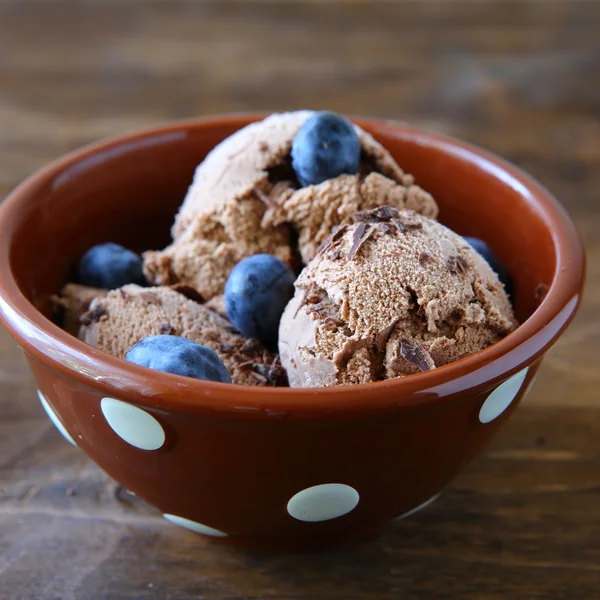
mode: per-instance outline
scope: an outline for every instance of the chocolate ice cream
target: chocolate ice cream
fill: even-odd
[[[362,148],[361,174],[354,176],[343,175],[315,186],[299,189],[290,162],[290,151],[294,137],[312,111],[300,111],[274,115],[243,128],[214,148],[197,168],[194,179],[173,226],[173,243],[163,251],[145,252],[145,273],[151,283],[166,285],[181,282],[194,286],[207,299],[222,293],[229,273],[240,260],[253,254],[269,253],[293,265],[295,237],[299,237],[299,250],[305,262],[311,259],[315,250],[333,226],[346,221],[352,212],[373,206],[383,201],[401,208],[412,208],[430,216],[437,215],[437,207],[432,197],[415,185],[412,176],[405,174],[386,150],[367,133],[355,126]],[[382,175],[369,175],[373,170]]]
[[[434,220],[411,211],[385,207],[356,213],[351,224],[338,227],[297,279],[295,296],[286,308],[280,323],[279,350],[291,387],[311,387],[372,382],[432,369],[462,358],[487,347],[511,332],[517,325],[509,300],[496,274],[464,239]]]
[[[132,284],[110,292],[104,297],[93,300],[88,311],[81,318],[82,326],[78,336],[87,343],[122,359],[134,344],[145,337],[163,334],[182,336],[211,349],[220,357],[230,371],[234,383],[249,385],[287,385],[285,374],[277,359],[256,340],[247,340],[225,319],[199,302],[200,296],[192,288],[179,287],[179,291],[166,287],[145,288]]]

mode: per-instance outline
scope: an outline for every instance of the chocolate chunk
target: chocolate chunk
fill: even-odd
[[[267,379],[269,370],[269,366],[262,364],[255,364],[253,367],[253,371],[265,379],[265,382]]]
[[[339,330],[339,326],[335,321],[335,320],[329,317],[326,317],[323,322],[321,326],[323,330],[332,332],[336,332]]]
[[[381,222],[380,223],[376,223],[374,226],[376,227],[377,231],[383,234],[387,234],[390,233],[391,229],[389,225],[385,223]]]
[[[281,365],[280,360],[278,355],[271,365],[268,374],[267,379],[270,385],[277,387],[287,387],[289,384],[286,369]]]
[[[375,335],[375,345],[378,353],[383,353],[392,334],[395,328],[400,320],[400,317],[396,317],[390,324],[380,331]]]
[[[250,338],[245,340],[241,348],[241,351],[250,354],[262,354],[264,347],[261,342],[254,338]]]
[[[107,311],[103,304],[98,304],[95,308],[83,314],[79,319],[82,324],[88,327],[90,324],[99,322],[102,317],[107,314]]]
[[[235,351],[235,347],[231,344],[222,344],[218,346],[218,348],[219,352],[226,353],[231,353]]]
[[[345,321],[339,318],[339,312],[338,308],[325,293],[319,294],[312,292],[308,298],[306,304],[310,305],[306,310],[307,314],[318,313],[322,321],[322,327],[327,330],[332,331],[340,330],[344,335],[349,336],[353,333],[348,327]]]
[[[419,343],[415,342],[414,343],[407,340],[401,340],[399,348],[399,353],[402,358],[415,365],[422,371],[427,371],[435,368],[435,364],[430,354]]]
[[[379,220],[384,221],[388,221],[393,218],[400,218],[400,211],[397,209],[390,206],[383,206],[377,208],[373,211]]]
[[[348,254],[348,259],[352,260],[354,258],[361,247],[363,242],[363,236],[367,228],[367,224],[361,221],[354,231],[353,236],[353,242]]]
[[[338,260],[341,256],[341,252],[338,248],[334,248],[336,249],[333,249],[328,253],[327,258],[333,262],[333,261]]]
[[[354,259],[358,254],[358,253],[363,246],[373,235],[376,230],[372,227],[370,227],[363,235],[359,241],[358,245],[354,251],[354,254],[349,258]]]
[[[161,300],[160,300],[159,296],[152,292],[148,292],[144,291],[146,292],[142,292],[136,296],[145,302],[149,304],[161,304]]]
[[[162,323],[159,328],[160,334],[165,335],[176,335],[176,329],[168,323]]]
[[[425,266],[432,263],[433,262],[433,258],[428,253],[422,252],[419,256],[419,263],[423,266]]]
[[[403,224],[406,231],[415,231],[422,230],[423,228],[423,224],[419,222],[409,223],[404,222]]]
[[[331,300],[327,296],[323,299],[319,297],[320,302],[317,304],[308,308],[306,312],[309,314],[315,312],[319,313],[322,317],[331,317],[338,314],[338,311],[336,306],[332,304]],[[344,322],[338,319],[339,323],[343,323]]]
[[[329,237],[324,240],[317,250],[317,254],[323,253],[327,250],[336,246],[339,242],[343,236],[347,229],[347,226],[341,224],[334,227]]]
[[[398,218],[400,214],[398,210],[390,206],[381,206],[374,209],[356,212],[352,218],[356,221],[367,223],[387,222],[394,218]]]
[[[251,374],[251,376],[255,378],[259,383],[264,385],[268,385],[268,381],[266,376],[262,374],[257,372],[254,370]]]
[[[331,316],[327,316],[324,320],[322,326],[324,330],[333,331],[341,331],[341,333],[347,337],[350,337],[353,333],[351,329],[347,325],[344,321]]]
[[[205,304],[205,300],[201,294],[194,288],[185,284],[179,283],[174,285],[170,286],[173,290],[183,295],[188,299],[201,304]]]
[[[237,363],[235,366],[239,369],[252,366],[252,368],[255,364],[254,360],[247,360]]]
[[[217,351],[227,356],[232,361],[234,370],[243,370],[251,376],[260,384],[270,386],[288,386],[286,373],[277,357],[273,358],[270,352],[256,339],[250,338],[243,342],[230,344],[222,344],[217,347]]]
[[[315,304],[319,303],[326,294],[327,293],[322,290],[316,290],[312,289],[308,295],[307,298],[307,303],[310,304]],[[318,292],[320,291],[321,293]]]
[[[399,219],[397,218],[393,218],[395,219],[391,219],[391,223],[395,228],[397,232],[401,233],[405,233],[407,230],[404,223]]]
[[[306,312],[309,314],[316,312],[325,317],[333,315],[337,312],[335,308],[328,297],[323,298],[319,297],[320,301],[316,304],[307,308]]]
[[[448,259],[446,265],[447,268],[450,273],[455,275],[464,273],[468,271],[468,264],[464,258],[460,256],[453,256]]]
[[[260,382],[269,386],[282,387],[288,385],[287,374],[281,365],[278,356],[273,361],[271,365],[257,364],[252,367],[253,372],[252,375]]]
[[[321,255],[324,251],[330,247],[330,238],[326,238],[319,246],[317,249],[316,255]]]
[[[346,231],[347,229],[347,225],[339,224],[334,227],[331,232],[330,239],[331,242],[334,243],[340,240]]]
[[[260,141],[258,145],[258,147],[259,151],[264,153],[268,152],[269,148],[269,147],[268,143],[264,141]]]
[[[374,380],[382,380],[386,378],[386,367],[385,365],[386,349],[388,342],[401,318],[402,317],[395,317],[385,328],[374,334],[370,353],[372,365]]]
[[[308,308],[307,307],[306,313],[310,314],[314,312],[321,313],[326,310],[327,306],[325,302],[322,301],[317,304]]]
[[[390,219],[391,223],[399,233],[405,233],[410,231],[414,231],[421,230],[423,227],[422,223],[416,222],[407,222],[402,220],[398,217],[394,217]]]
[[[302,307],[308,303],[312,303],[311,304],[320,302],[323,296],[316,293],[316,287],[314,283],[311,283],[308,288],[306,288],[299,304],[294,314],[294,319]]]

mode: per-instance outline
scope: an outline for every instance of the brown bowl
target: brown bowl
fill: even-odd
[[[142,368],[96,350],[63,331],[49,320],[49,299],[71,276],[73,265],[89,246],[109,239],[140,250],[165,246],[174,214],[192,178],[194,168],[215,144],[261,115],[223,116],[169,125],[107,141],[79,150],[43,169],[17,188],[0,206],[0,318],[24,350],[46,409],[62,433],[116,480],[161,511],[170,520],[189,529],[249,546],[296,548],[321,545],[363,536],[428,504],[486,444],[524,396],[545,353],[572,319],[580,301],[584,275],[584,257],[581,242],[567,214],[545,189],[512,165],[467,144],[393,123],[361,119],[355,121],[374,135],[441,205],[441,220],[459,233],[484,238],[505,265],[515,282],[516,312],[523,325],[487,350],[436,370],[376,384],[304,390],[236,386],[183,378]]]

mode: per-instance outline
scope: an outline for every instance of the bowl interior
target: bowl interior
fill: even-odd
[[[177,125],[153,132],[131,136],[124,141],[111,142],[62,161],[60,167],[51,166],[47,177],[38,177],[30,182],[10,247],[11,270],[22,292],[42,313],[49,314],[49,297],[72,277],[74,264],[87,248],[99,242],[114,241],[138,251],[161,248],[168,243],[174,215],[191,181],[196,166],[212,147],[251,119],[239,119]],[[551,285],[557,264],[557,247],[553,240],[548,216],[535,202],[528,191],[496,167],[460,148],[451,149],[412,130],[377,124],[362,123],[394,156],[403,169],[415,175],[417,183],[434,195],[441,208],[440,220],[460,234],[480,237],[490,245],[514,279],[517,316],[523,322],[539,305],[539,285]]]

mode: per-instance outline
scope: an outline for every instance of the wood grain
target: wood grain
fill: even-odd
[[[266,556],[219,546],[165,523],[150,509],[107,478],[79,452],[66,444],[46,419],[18,348],[4,332],[0,332],[0,597],[7,600],[252,599],[459,598],[484,600],[593,599],[600,588],[600,423],[598,354],[600,339],[600,215],[597,208],[600,179],[600,2],[281,2],[120,2],[3,0],[0,4],[0,198],[39,166],[84,143],[168,120],[216,112],[311,107],[404,120],[480,144],[521,165],[557,195],[575,220],[585,240],[589,258],[587,294],[577,320],[547,357],[530,397],[490,446],[434,505],[410,519],[393,524],[382,536],[342,549],[312,554]]]

